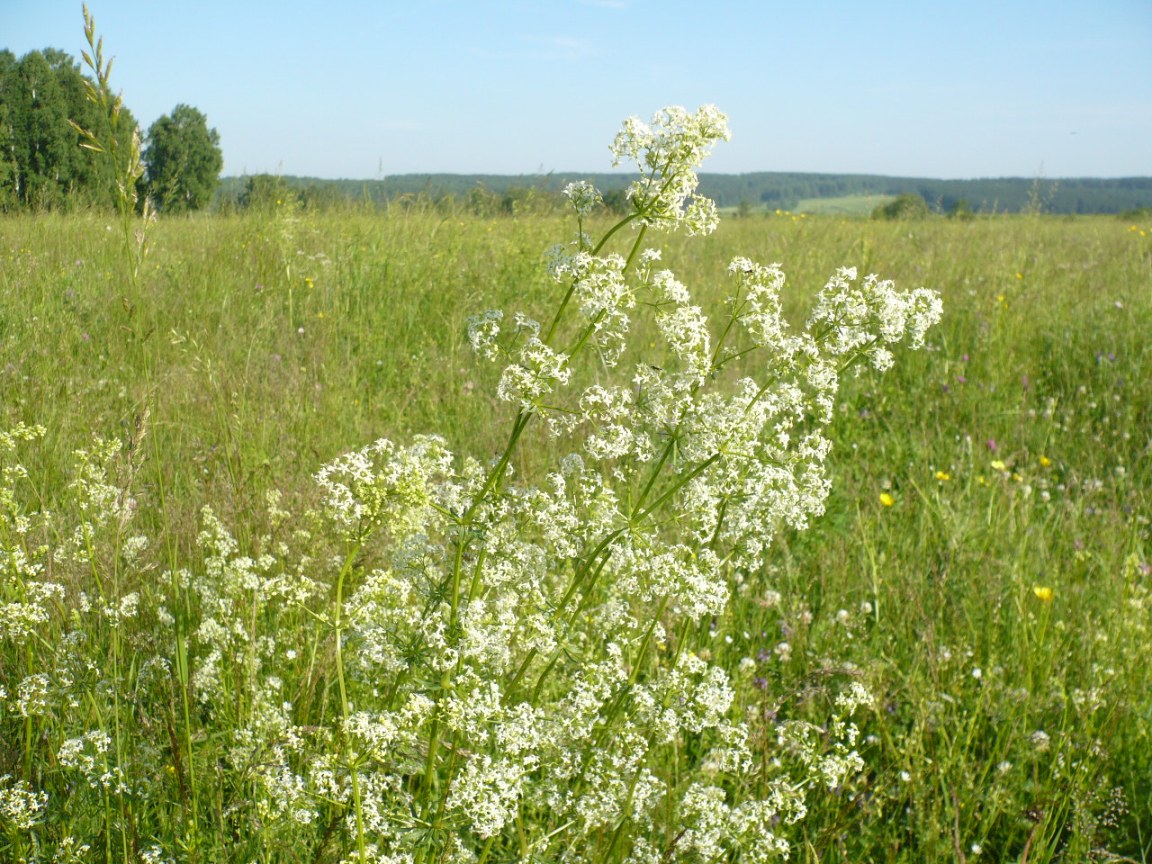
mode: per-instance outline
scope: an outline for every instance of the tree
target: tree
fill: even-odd
[[[62,94],[69,125],[69,146],[63,168],[66,176],[69,196],[101,206],[114,206],[117,199],[117,173],[113,161],[90,148],[90,133],[107,148],[122,154],[131,148],[137,124],[127,107],[120,106],[115,127],[102,107],[90,97],[91,79],[86,79],[74,58],[65,52],[49,48],[42,52],[49,66],[53,69]]]
[[[247,177],[243,188],[238,197],[237,204],[242,210],[271,211],[283,206],[295,207],[299,203],[295,190],[289,187],[283,178],[275,175],[260,174]]]
[[[206,116],[194,107],[179,103],[170,115],[160,117],[148,130],[144,155],[147,193],[159,211],[175,213],[202,208],[212,200],[223,165],[223,158],[217,131],[208,127]]]
[[[17,169],[16,188],[21,202],[35,208],[49,208],[63,205],[73,181],[71,169],[75,136],[68,125],[68,108],[64,91],[56,73],[41,51],[32,51],[19,60],[9,106],[13,109],[13,144]]]
[[[85,138],[77,129],[89,130],[105,142],[110,138],[108,118],[87,98],[86,81],[72,55],[49,47],[41,51],[31,51],[17,61],[11,51],[0,51],[0,211],[19,207],[42,208],[72,207],[78,203],[105,205],[114,200],[115,180],[110,166],[94,152],[81,146]],[[117,140],[120,147],[126,147],[136,123],[125,108]]]
[[[3,49],[0,53],[0,213],[16,208],[18,203],[17,176],[17,165],[15,155],[15,132],[13,122],[13,110],[10,106],[18,63],[14,53]]]
[[[975,218],[975,214],[966,198],[959,198],[946,203],[945,210],[947,217],[963,221],[968,221]]]
[[[927,217],[930,211],[927,203],[922,196],[915,193],[904,193],[887,203],[879,206],[872,212],[872,218],[876,219],[899,220],[913,220]]]

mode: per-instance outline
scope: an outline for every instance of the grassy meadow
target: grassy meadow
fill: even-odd
[[[853,216],[864,217],[869,215],[878,207],[892,200],[892,196],[876,195],[853,195],[849,196],[803,199],[798,202],[795,209],[799,212],[829,216]]]
[[[309,792],[308,818],[294,819],[261,772],[270,756],[240,753],[273,702],[284,724],[272,742],[330,726],[344,693],[339,631],[316,610],[330,604],[341,546],[313,514],[321,494],[313,477],[322,465],[384,436],[398,442],[435,431],[453,452],[491,461],[500,455],[516,412],[494,397],[500,370],[477,362],[468,340],[468,317],[494,307],[546,316],[559,300],[544,263],[548,247],[571,236],[570,218],[483,219],[419,212],[317,214],[285,208],[262,214],[160,220],[147,231],[148,252],[134,281],[116,221],[98,213],[0,219],[0,466],[4,471],[0,607],[0,861],[334,862],[351,859],[356,843],[340,796]],[[708,238],[666,238],[663,259],[706,311],[719,306],[734,256],[783,265],[786,316],[802,325],[820,286],[841,265],[942,294],[945,316],[922,352],[898,351],[892,371],[845,376],[830,430],[832,490],[825,513],[805,531],[782,530],[755,569],[740,573],[725,614],[696,621],[698,653],[729,672],[734,712],[751,724],[753,756],[768,766],[787,760],[776,727],[786,717],[825,725],[838,692],[857,681],[873,696],[855,715],[862,768],[833,788],[814,782],[806,791],[807,816],[779,827],[795,862],[1149,861],[1152,857],[1152,271],[1152,225],[1105,217],[1006,217],[905,222],[760,214],[727,220]],[[312,595],[203,588],[228,567],[315,580]],[[528,428],[512,466],[519,477],[537,476],[567,451],[540,426]],[[215,658],[220,695],[207,703],[196,692],[213,645],[203,625],[211,617],[233,628],[234,654]],[[475,849],[478,859],[526,860],[532,856],[505,839]],[[654,368],[666,362],[655,335],[631,333]],[[603,860],[625,860],[614,835],[600,847]],[[61,586],[40,596],[28,586],[39,579]],[[417,754],[433,764],[435,745]]]

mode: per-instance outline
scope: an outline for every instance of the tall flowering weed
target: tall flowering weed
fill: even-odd
[[[854,728],[835,718],[836,746],[825,749],[810,731],[781,731],[781,751],[803,752],[801,777],[754,763],[726,670],[709,663],[699,635],[701,622],[724,613],[734,577],[758,566],[780,527],[802,528],[822,512],[829,489],[826,434],[841,374],[860,359],[883,371],[898,341],[917,347],[941,313],[940,299],[930,291],[898,292],[891,283],[839,269],[818,296],[807,328],[794,332],[781,315],[782,270],[738,257],[729,268],[730,297],[715,322],[645,243],[649,231],[709,232],[717,226],[716,208],[696,194],[696,170],[715,143],[729,138],[725,115],[708,106],[695,113],[667,108],[648,123],[629,119],[613,145],[615,159],[635,161],[641,176],[628,190],[631,212],[596,241],[583,225],[601,198],[588,183],[566,189],[578,222],[575,239],[551,250],[548,267],[561,298],[550,319],[491,311],[473,317],[468,336],[480,360],[502,364],[496,395],[514,408],[507,448],[488,462],[453,454],[438,436],[420,437],[408,447],[383,440],[333,462],[318,474],[329,518],[350,544],[331,619],[343,663],[342,785],[356,847],[349,860],[467,860],[514,857],[542,860],[711,860],[728,853],[763,861],[787,852],[787,824],[803,816],[806,785],[835,785],[860,768]],[[533,423],[542,423],[567,455],[540,478],[512,476],[513,458]],[[650,318],[662,343],[658,349],[632,347],[628,337],[640,315]],[[639,229],[620,252],[607,247],[629,224]],[[361,573],[362,558],[378,565]]]

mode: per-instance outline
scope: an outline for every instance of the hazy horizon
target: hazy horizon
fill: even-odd
[[[565,170],[561,169],[538,172],[505,173],[497,172],[423,171],[399,172],[370,177],[339,176],[335,177],[269,172],[226,173],[221,175],[222,180],[238,179],[259,175],[275,176],[300,180],[315,180],[325,182],[384,182],[390,178],[403,177],[523,177],[542,178],[551,176],[564,177],[574,176],[585,177],[615,175],[623,177],[630,174],[637,175],[635,170],[629,171],[622,168],[618,171],[605,170],[593,171]],[[881,174],[866,172],[800,171],[757,170],[724,172],[704,170],[698,173],[702,176],[716,175],[725,177],[766,174],[790,175],[878,177],[905,180],[922,180],[955,182],[1017,180],[1051,182],[1066,180],[1096,180],[1109,181],[1131,179],[1152,179],[1152,173],[1108,176],[1094,175],[995,175],[964,177],[932,177],[925,175],[895,174]]]

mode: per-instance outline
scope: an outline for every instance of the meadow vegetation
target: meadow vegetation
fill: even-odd
[[[533,860],[694,861],[789,859],[806,862],[1142,861],[1152,856],[1152,453],[1152,223],[1097,217],[1008,216],[883,222],[781,213],[726,220],[707,236],[660,235],[660,262],[641,251],[686,211],[637,195],[639,217],[598,248],[617,223],[575,187],[578,217],[451,217],[418,208],[312,213],[286,202],[257,213],[159,219],[129,273],[121,225],[101,212],[0,219],[0,469],[0,859],[13,861],[272,862]],[[830,283],[846,297],[870,274],[939,292],[946,312],[917,352],[899,349],[889,371],[876,334],[847,346],[815,347],[878,322],[831,323],[821,288],[843,267]],[[699,418],[756,414],[744,375],[789,403],[746,440]],[[771,330],[776,273],[747,258],[788,272],[778,300],[794,336]],[[610,301],[566,291],[590,285],[634,288]],[[729,319],[748,326],[754,354],[731,348]],[[814,318],[813,346],[782,348]],[[845,359],[832,384],[820,377],[827,356]],[[810,497],[781,512],[808,478]]]

